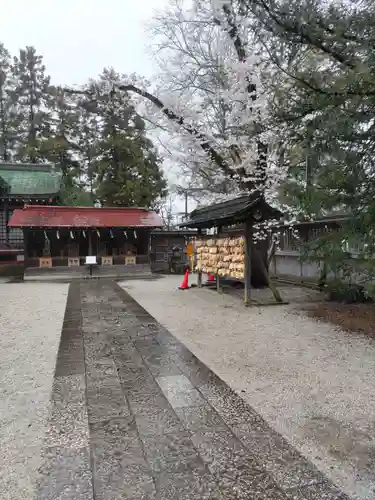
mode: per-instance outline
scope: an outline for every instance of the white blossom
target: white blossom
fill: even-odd
[[[279,202],[279,188],[286,178],[286,168],[280,164],[278,154],[279,138],[273,133],[268,111],[271,104],[266,85],[269,72],[250,27],[251,19],[241,19],[238,14],[235,20],[247,54],[246,60],[240,60],[227,30],[224,6],[231,7],[231,1],[223,0],[172,0],[171,7],[159,17],[155,32],[155,56],[161,69],[151,91],[165,104],[162,110],[138,97],[138,101],[144,103],[136,108],[151,121],[169,132],[164,150],[168,152],[169,163],[181,166],[181,184],[200,191],[200,202],[218,202],[234,198],[243,193],[243,183],[252,183],[258,187],[263,181],[259,167],[259,143],[267,144],[267,158],[266,179],[262,187],[267,202],[282,212],[288,212],[289,222],[300,216],[296,211],[291,215],[289,208]],[[223,171],[202,148],[202,142],[207,142],[221,156],[231,172],[231,176]],[[253,238],[261,238],[270,233],[280,221],[268,221],[258,225]],[[133,76],[133,82],[150,92],[150,84]],[[168,120],[163,111],[172,111],[183,119],[179,121]],[[234,145],[238,154],[236,162],[230,152]],[[249,93],[249,85],[254,86],[254,90]],[[191,133],[194,128],[198,134]]]

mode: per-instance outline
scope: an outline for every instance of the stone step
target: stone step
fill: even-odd
[[[97,278],[121,278],[125,279],[130,278],[136,278],[151,277],[152,275],[151,269],[149,264],[135,264],[133,265],[121,265],[93,266],[91,277],[90,275],[89,266],[79,266],[75,267],[59,266],[51,268],[27,268],[24,273],[24,281],[53,280],[67,280],[74,279]]]

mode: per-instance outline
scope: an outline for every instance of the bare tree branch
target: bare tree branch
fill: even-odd
[[[243,63],[247,61],[247,55],[245,45],[242,40],[239,31],[239,27],[237,23],[233,7],[233,3],[230,4],[224,3],[223,10],[228,27],[224,27],[232,41],[238,57],[239,62]],[[257,188],[262,193],[264,188],[265,187],[268,151],[268,145],[259,139],[257,144],[258,154],[258,167],[260,174],[260,182]],[[247,91],[249,94],[252,101],[255,102],[257,89],[255,84],[248,77],[247,82]],[[236,157],[239,162],[241,158],[240,152],[237,146],[233,144],[231,153],[232,157]],[[220,19],[215,21],[222,25]]]
[[[160,99],[149,92],[131,84],[120,85],[116,88],[124,92],[133,92],[145,98],[151,102],[171,121],[179,125],[194,138],[197,140],[200,146],[208,155],[212,162],[216,164],[227,177],[231,179],[237,179],[241,188],[244,189],[250,189],[254,186],[252,183],[243,181],[242,178],[245,177],[246,173],[243,169],[239,169],[236,173],[231,167],[229,163],[224,159],[222,155],[215,150],[211,145],[206,135],[185,121],[184,117],[177,114],[172,110],[164,105]],[[64,88],[64,92],[70,94],[85,95],[91,97],[93,96],[93,92],[86,90],[79,90]]]

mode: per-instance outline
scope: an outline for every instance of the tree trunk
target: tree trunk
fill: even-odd
[[[264,274],[264,268],[268,273],[268,242],[267,240],[261,241],[252,245],[251,257],[251,281],[252,287],[257,288],[264,288],[269,286],[266,276]],[[259,262],[260,258],[263,265]]]
[[[261,281],[266,284],[261,286],[267,286],[271,290],[276,302],[282,303],[282,299],[280,294],[273,282],[272,282],[268,273],[267,262],[267,253],[260,253],[258,249],[254,245],[252,254],[254,257],[252,264],[257,267]]]
[[[2,158],[5,163],[8,159],[8,143],[7,138],[6,121],[6,117],[4,101],[4,93],[3,84],[1,80],[0,82],[0,115],[1,125],[2,143],[3,147]]]

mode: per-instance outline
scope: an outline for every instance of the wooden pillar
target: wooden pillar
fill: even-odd
[[[198,270],[197,283],[197,285],[200,289],[202,286],[202,271],[200,270]],[[201,237],[202,233],[202,230],[200,229],[198,229],[198,237]]]
[[[88,234],[88,253],[90,257],[92,254],[92,230],[90,228],[87,230]]]
[[[8,201],[9,200],[5,199],[4,204],[4,213],[5,225],[6,241],[6,245],[9,245],[9,228],[8,224],[9,220],[9,210]]]
[[[153,247],[152,247],[154,239],[150,231],[148,235],[148,253],[147,251],[149,264],[151,267],[153,264],[152,253],[153,255]]]
[[[216,287],[217,291],[220,291],[220,278],[218,274],[218,270],[217,269],[215,274],[216,276]],[[221,227],[218,227],[217,230],[217,237],[218,239],[221,231]]]
[[[24,241],[24,269],[26,269],[28,257],[28,250],[29,234],[29,230],[25,228],[23,229]]]
[[[200,289],[202,286],[202,273],[199,269],[198,272],[197,281],[197,285]]]
[[[250,219],[245,222],[245,261],[244,282],[245,286],[244,291],[244,300],[245,306],[249,306],[251,302],[251,262],[252,254],[251,256],[252,236],[252,220]]]

